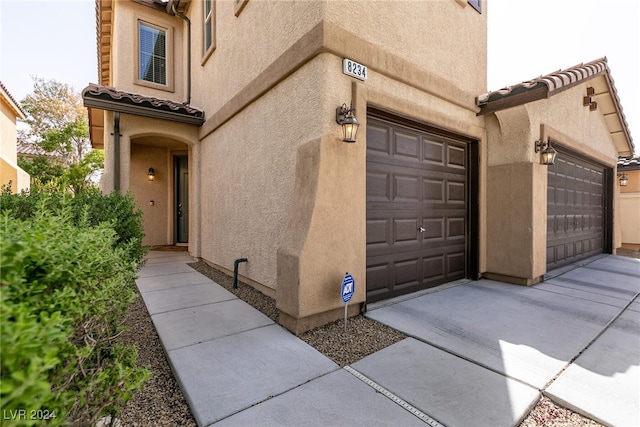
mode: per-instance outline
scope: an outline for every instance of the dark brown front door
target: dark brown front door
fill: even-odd
[[[420,128],[368,116],[367,128],[367,301],[371,302],[431,287],[450,281],[466,277],[467,211],[467,146],[465,142],[434,134]]]
[[[558,154],[554,165],[548,167],[547,218],[547,271],[602,252],[604,246],[605,224],[604,208],[605,204],[605,191],[604,184],[605,168],[599,165],[558,149]]]
[[[176,243],[189,243],[189,201],[188,156],[176,156],[174,161],[175,175],[175,197],[176,239]]]

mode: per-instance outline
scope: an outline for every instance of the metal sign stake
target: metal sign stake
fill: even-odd
[[[346,333],[347,329],[347,303],[345,303],[344,318],[344,330]]]

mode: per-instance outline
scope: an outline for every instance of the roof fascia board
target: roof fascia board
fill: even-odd
[[[21,107],[19,103],[13,97],[9,92],[7,88],[0,81],[0,89],[3,96],[2,97],[5,102],[14,112],[17,118],[21,120],[25,120],[26,116],[25,111]]]
[[[546,99],[550,97],[549,89],[547,85],[543,85],[543,86],[517,94],[505,97],[494,101],[488,102],[480,107],[480,112],[477,113],[478,116],[484,115],[505,109],[521,105],[542,99]]]
[[[609,95],[613,100],[613,104],[617,113],[618,119],[621,123],[621,126],[630,151],[632,156],[633,155],[635,148],[632,137],[631,137],[626,119],[623,112],[621,110],[621,103],[616,90],[609,71],[605,73],[606,82],[608,87]]]

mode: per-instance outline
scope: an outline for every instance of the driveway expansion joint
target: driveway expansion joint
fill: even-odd
[[[616,320],[637,300],[640,295],[639,291],[613,318],[606,323],[603,327],[581,350],[565,364],[565,366],[552,378],[539,390],[546,395],[545,392],[549,386],[559,378],[581,355],[601,336],[605,333]]]
[[[348,366],[344,366],[343,370],[345,370],[392,401],[418,418],[430,426],[435,427],[445,427],[444,425],[418,409],[390,391],[356,370]]]

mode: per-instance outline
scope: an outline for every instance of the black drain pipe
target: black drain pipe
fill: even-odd
[[[244,262],[248,262],[248,258],[239,258],[234,261],[234,271],[233,284],[233,288],[236,289],[238,288],[238,267],[240,263]]]
[[[187,24],[187,31],[188,33],[187,44],[187,98],[185,103],[184,101],[184,105],[190,105],[191,99],[191,22],[188,17],[183,14],[178,12],[175,3],[171,4],[172,11],[174,14],[184,20]]]
[[[114,187],[113,189],[119,192],[120,190],[120,137],[122,136],[120,133],[120,112],[115,111],[114,114],[114,132],[110,135],[113,135],[114,149]]]

